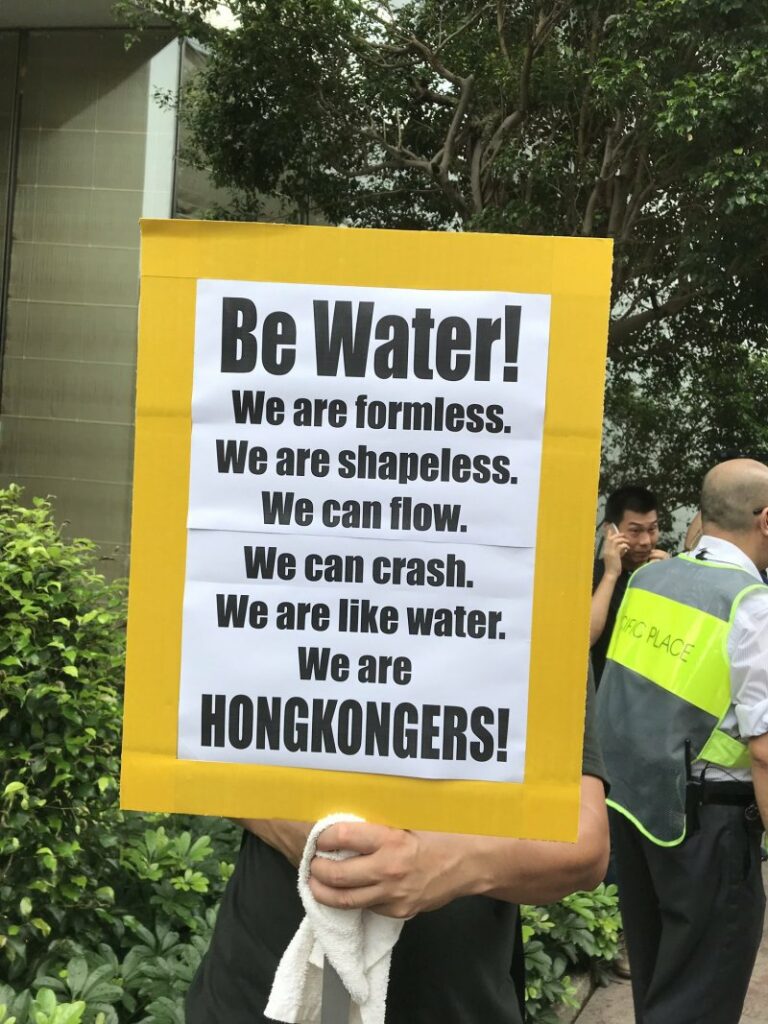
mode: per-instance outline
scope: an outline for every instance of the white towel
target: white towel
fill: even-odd
[[[342,860],[358,854],[347,850],[325,853],[316,851],[317,840],[322,831],[336,823],[363,820],[350,814],[333,814],[322,819],[314,825],[309,835],[299,868],[298,887],[306,915],[278,965],[265,1013],[270,1019],[288,1024],[316,1024],[320,1021],[323,965],[327,957],[352,999],[349,1024],[380,1024],[384,1022],[391,953],[404,921],[383,916],[368,910],[336,909],[316,903],[309,886],[310,863],[315,855]]]

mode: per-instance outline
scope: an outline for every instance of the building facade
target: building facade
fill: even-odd
[[[205,173],[179,159],[180,132],[174,104],[158,102],[160,96],[173,97],[206,58],[194,41],[177,39],[159,23],[127,47],[127,29],[114,21],[113,0],[0,0],[0,487],[16,481],[28,496],[53,496],[57,519],[70,536],[87,536],[100,546],[105,575],[125,575],[129,555],[139,264],[139,220],[143,217],[198,217],[228,204],[230,194],[215,190]],[[287,219],[284,209],[267,201],[264,215],[272,221]],[[288,219],[307,220],[306,213],[288,213]]]
[[[129,539],[140,217],[169,217],[173,211],[176,118],[155,101],[156,90],[177,91],[182,45],[161,27],[148,33],[126,50],[125,31],[111,21],[111,2],[38,3],[24,0],[0,6],[0,341],[2,349],[0,404],[0,482],[23,484],[28,495],[54,495],[57,518],[72,535],[88,536],[101,546],[108,575],[125,573]]]

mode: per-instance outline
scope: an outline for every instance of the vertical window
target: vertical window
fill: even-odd
[[[14,131],[16,99],[17,66],[19,42],[19,34],[14,32],[0,32],[0,329],[2,329],[5,296],[8,248],[7,223],[11,193],[12,175],[14,164]]]

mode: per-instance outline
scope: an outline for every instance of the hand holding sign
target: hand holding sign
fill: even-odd
[[[310,885],[315,898],[326,905],[342,909],[367,908],[386,916],[404,918],[445,905],[462,892],[462,886],[468,875],[466,862],[462,865],[462,837],[431,833],[406,831],[373,824],[351,822],[334,825],[325,831],[318,842],[318,849],[328,851],[343,849],[356,851],[360,856],[338,861],[317,857],[312,861]]]

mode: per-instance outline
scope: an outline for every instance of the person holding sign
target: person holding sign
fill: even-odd
[[[366,823],[346,823],[333,826],[320,835],[319,850],[352,849],[361,855],[342,862],[314,858],[310,886],[318,902],[338,908],[368,908],[387,916],[407,919],[392,955],[386,1020],[395,1024],[465,1024],[468,1020],[490,1024],[521,1024],[523,995],[513,982],[518,903],[550,903],[573,891],[593,888],[603,877],[609,852],[603,781],[605,774],[593,725],[590,678],[584,744],[579,834],[574,844],[407,831]],[[189,989],[186,1006],[186,1024],[252,1024],[269,1020],[263,1015],[278,962],[304,916],[296,886],[296,871],[310,828],[310,823],[243,819],[243,841],[235,872],[225,892],[209,951]]]
[[[520,1024],[511,972],[519,901],[547,902],[602,878],[608,845],[601,765],[589,727],[580,777],[579,740],[588,596],[580,582],[591,561],[590,531],[597,476],[611,269],[611,240],[244,224],[149,222],[142,226],[142,297],[122,807],[223,815],[245,820],[243,845],[209,951],[189,993],[187,1024],[238,1024],[263,1019],[276,968],[303,917],[295,868],[312,822],[343,812],[359,820],[328,829],[318,841],[360,853],[352,863],[311,863],[311,886],[319,906],[368,908],[405,921],[392,957],[390,1021]],[[562,575],[561,521],[564,492],[574,530],[570,578]]]
[[[760,839],[768,814],[768,591],[760,575],[768,565],[768,466],[739,458],[716,466],[704,479],[701,502],[703,532],[694,551],[638,570],[632,577],[617,618],[598,700],[598,729],[613,787],[609,803],[625,936],[631,965],[635,1018],[638,1024],[737,1024],[762,934],[765,902],[760,870]]]

